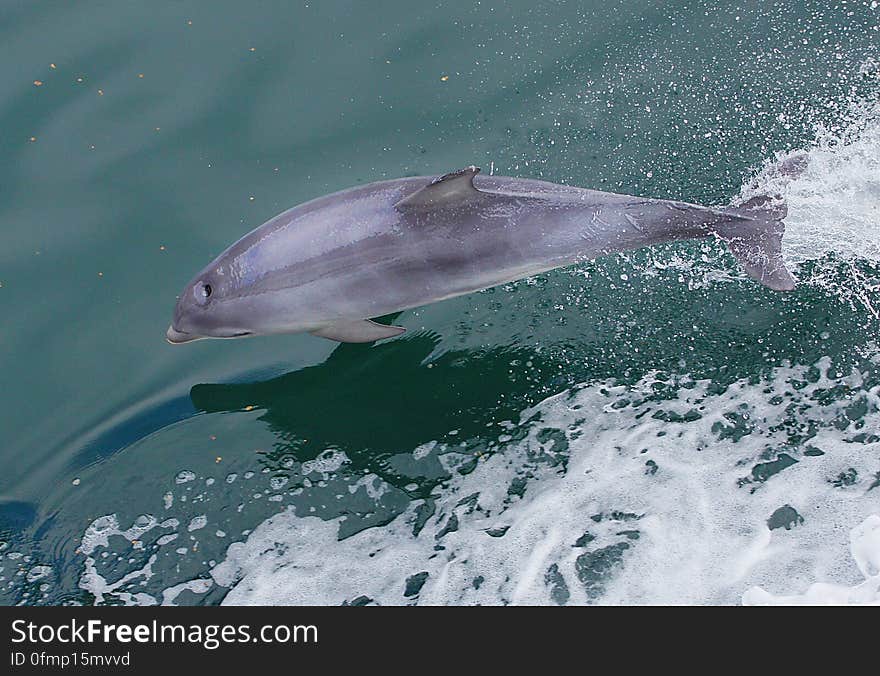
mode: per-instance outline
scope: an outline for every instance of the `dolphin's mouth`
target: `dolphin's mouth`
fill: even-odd
[[[171,324],[166,331],[166,342],[173,344],[181,344],[207,338],[217,338],[224,339],[239,338],[253,335],[253,332],[247,331],[232,332],[224,335],[220,334],[205,336],[189,333],[175,329]]]
[[[171,324],[166,331],[166,339],[168,343],[175,344],[180,344],[194,341],[204,337],[176,330]]]

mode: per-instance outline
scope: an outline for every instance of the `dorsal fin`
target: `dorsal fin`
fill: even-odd
[[[470,166],[463,169],[443,175],[435,179],[429,184],[396,203],[394,207],[429,207],[449,205],[466,201],[482,193],[473,186],[473,178],[481,170],[475,166]]]

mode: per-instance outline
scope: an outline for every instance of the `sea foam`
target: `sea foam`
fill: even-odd
[[[876,576],[878,507],[876,441],[866,444],[840,434],[841,420],[852,400],[818,403],[822,393],[842,383],[823,361],[815,367],[819,377],[811,384],[807,366],[779,368],[765,383],[737,383],[717,394],[709,381],[665,380],[651,374],[631,388],[605,383],[563,392],[522,413],[528,436],[504,451],[480,462],[472,473],[454,478],[437,496],[434,514],[416,535],[420,503],[387,525],[337,541],[338,520],[325,521],[288,510],[265,521],[243,542],[230,545],[226,559],[211,571],[215,583],[232,588],[224,602],[233,604],[366,602],[442,604],[645,603],[711,603],[764,602],[819,579],[858,589],[847,596],[815,588],[802,601],[874,601],[867,575]],[[791,411],[806,408],[819,430],[803,448],[792,443],[800,423]],[[877,387],[862,393],[869,411],[859,428],[880,431]],[[848,530],[858,523],[851,548],[856,566],[848,553]]]

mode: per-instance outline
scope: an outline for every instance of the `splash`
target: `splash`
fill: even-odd
[[[753,179],[744,186],[739,199],[744,200],[756,194],[777,194],[783,196],[789,207],[783,249],[788,264],[798,268],[801,283],[812,285],[849,303],[866,309],[875,319],[880,317],[878,294],[880,290],[880,100],[861,100],[851,104],[848,113],[840,124],[818,123],[815,141],[806,151],[807,165],[805,171],[793,180],[779,173],[776,168],[795,153],[781,154],[766,163]],[[866,76],[878,77],[878,66],[871,61],[862,66]]]

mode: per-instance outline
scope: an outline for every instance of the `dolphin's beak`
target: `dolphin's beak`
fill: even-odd
[[[168,343],[175,344],[180,344],[197,340],[203,337],[185,332],[177,331],[171,324],[166,331],[166,339]]]

